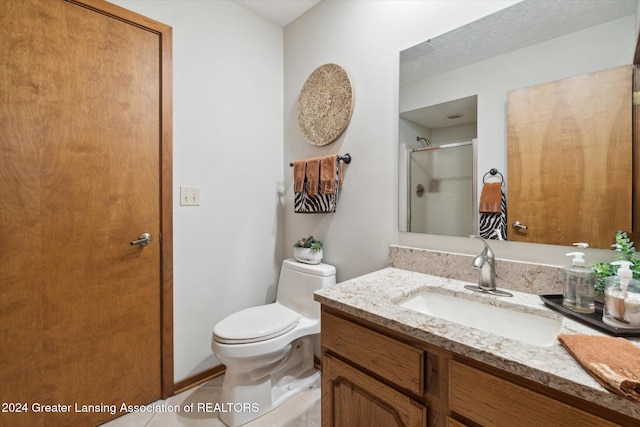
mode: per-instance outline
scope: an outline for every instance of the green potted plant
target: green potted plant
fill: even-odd
[[[615,242],[614,249],[617,253],[614,261],[623,260],[632,262],[631,269],[633,272],[633,278],[640,279],[640,259],[634,247],[634,242],[631,242],[626,232],[620,231],[616,231],[615,236],[616,244]],[[596,276],[595,293],[597,297],[602,297],[604,292],[605,278],[611,276],[616,276],[619,266],[608,262],[600,262],[591,265]]]
[[[310,236],[302,238],[294,243],[294,257],[300,262],[311,264],[318,264],[322,261],[323,253],[322,249],[323,243],[310,235]]]

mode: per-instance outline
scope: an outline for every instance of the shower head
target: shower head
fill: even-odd
[[[423,137],[417,136],[416,139],[418,142],[422,142],[425,146],[427,146],[431,145],[431,141],[428,139]]]

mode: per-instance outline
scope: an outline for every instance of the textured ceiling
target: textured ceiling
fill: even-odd
[[[320,2],[322,0],[232,0],[236,3],[278,25],[282,27],[286,27],[290,23]]]
[[[635,0],[525,0],[514,5],[401,52],[400,83],[405,83],[437,74],[456,68],[539,43],[635,13]]]
[[[405,119],[418,124],[429,129],[435,129],[472,123],[477,121],[477,95],[455,100],[436,105],[401,113],[400,116]]]
[[[635,13],[635,0],[525,0],[512,6],[400,52],[400,84],[421,79],[552,39]],[[475,96],[402,113],[401,117],[428,128],[435,129],[472,122],[476,120],[477,98]],[[453,114],[463,114],[460,118],[453,120],[447,118]]]

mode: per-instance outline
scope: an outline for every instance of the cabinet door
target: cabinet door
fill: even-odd
[[[322,385],[322,422],[324,427],[425,427],[427,423],[427,408],[423,405],[343,362],[331,356],[324,354],[322,364],[323,368]]]

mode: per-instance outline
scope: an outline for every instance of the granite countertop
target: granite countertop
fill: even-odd
[[[390,267],[316,291],[314,299],[325,305],[450,351],[523,377],[635,418],[640,419],[640,405],[608,391],[595,381],[556,340],[551,346],[538,346],[503,337],[431,316],[403,307],[397,304],[425,290],[437,293],[454,294],[458,297],[479,300],[516,311],[533,313],[546,317],[562,319],[560,334],[607,335],[547,308],[537,295],[514,291],[512,298],[482,294],[464,289],[468,282]],[[640,348],[640,338],[627,339]]]

